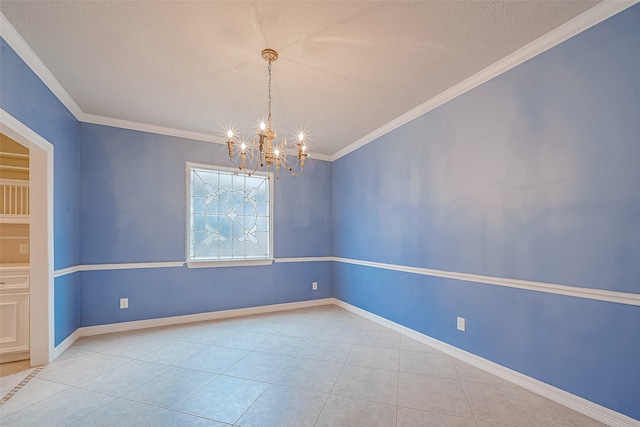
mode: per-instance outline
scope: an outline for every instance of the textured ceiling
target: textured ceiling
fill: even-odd
[[[599,1],[417,1],[193,2],[175,1],[153,2],[129,1],[1,1],[0,10],[85,114],[218,136],[229,126],[248,136],[254,132],[257,119],[267,114],[267,64],[259,55],[265,46],[278,50],[281,58],[273,64],[273,122],[280,135],[293,137],[300,128],[309,133],[312,152],[331,155],[596,5]]]

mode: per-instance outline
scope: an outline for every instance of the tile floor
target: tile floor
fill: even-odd
[[[40,371],[20,390],[0,406],[1,426],[229,426],[453,426],[468,427],[521,426],[598,426],[602,424],[343,309],[330,305],[303,309],[82,338],[55,361]],[[32,371],[25,361],[1,365],[0,400]]]

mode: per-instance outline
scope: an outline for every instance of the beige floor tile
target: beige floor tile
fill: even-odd
[[[29,406],[42,401],[47,398],[60,393],[70,388],[69,386],[36,378],[34,378],[18,392],[14,395],[0,407],[0,417],[3,419],[8,416]]]
[[[391,331],[382,331],[360,330],[356,336],[356,340],[355,343],[363,345],[383,347],[390,348],[399,349],[400,347],[401,334]]]
[[[204,327],[200,328],[198,332],[193,334],[188,337],[188,342],[210,345],[219,345],[219,343],[225,339],[227,339],[235,334],[236,330],[227,328],[217,327],[213,324],[208,327]]]
[[[273,336],[272,334],[261,333],[239,330],[235,333],[218,341],[215,345],[243,350],[253,350],[257,347],[265,342]]]
[[[119,397],[123,395],[165,372],[170,368],[170,366],[135,360],[133,360],[113,369],[80,383],[77,387]]]
[[[470,407],[461,384],[458,380],[425,376],[405,373],[400,373],[399,383],[398,400],[399,406],[462,417],[473,418],[473,413]]]
[[[257,351],[296,357],[306,346],[310,342],[310,338],[301,338],[282,335],[275,335],[254,349]]]
[[[173,411],[158,421],[154,423],[153,427],[189,427],[193,426],[212,427],[229,427],[229,424],[220,422],[175,411]]]
[[[232,366],[224,372],[225,375],[265,382],[270,383],[276,379],[281,373],[295,358],[287,356],[256,352],[252,352],[244,358]]]
[[[266,389],[270,384],[251,380],[224,376],[219,376],[177,407],[178,411],[218,421],[232,424],[236,422],[240,417]]]
[[[453,360],[449,355],[406,350],[400,351],[400,371],[408,373],[437,377],[454,379],[458,378],[456,370],[454,366]]]
[[[332,391],[333,394],[364,400],[372,401],[389,404],[397,405],[398,389],[398,372],[363,367],[351,365],[345,365],[336,382]]]
[[[463,383],[464,389],[476,419],[519,427],[552,426],[556,424],[532,393],[526,390],[509,387],[503,387],[474,383]]]
[[[128,426],[153,426],[163,418],[168,415],[169,411],[165,409],[153,406],[131,401],[124,399],[118,398],[113,401],[105,405],[74,422],[69,426],[78,427],[97,427]]]
[[[329,362],[320,361],[309,359],[302,359],[300,358],[293,361],[280,375],[276,380],[275,383],[280,385],[299,388],[327,393],[331,391],[342,369],[343,365]]]
[[[484,421],[476,420],[477,427],[513,427],[508,425],[495,423]]]
[[[327,399],[328,394],[307,390],[292,388],[276,385],[271,385],[253,404],[236,423],[236,425],[246,427],[281,426],[291,426],[302,427],[314,425]]]
[[[38,374],[38,378],[56,382],[63,384],[75,386],[89,379],[129,362],[131,359],[99,353],[69,349],[52,363],[44,367],[42,371]]]
[[[353,344],[330,341],[323,341],[318,339],[314,339],[299,353],[298,357],[337,363],[345,363],[353,347]]]
[[[163,364],[173,366],[177,366],[183,360],[194,356],[210,348],[210,346],[204,344],[185,342],[174,341],[171,345],[145,354],[139,357],[138,359],[149,362]]]
[[[396,349],[380,347],[358,345],[354,345],[348,358],[346,363],[348,364],[374,368],[388,370],[397,371],[399,367],[400,351]]]
[[[274,319],[272,320],[267,317],[266,319],[255,322],[245,327],[243,330],[251,332],[263,333],[272,334],[278,334],[283,329],[291,323],[285,319],[279,320]]]
[[[173,409],[182,402],[214,379],[216,375],[211,373],[180,368],[173,368],[140,385],[122,396],[126,399],[169,409]]]
[[[136,335],[128,335],[123,337],[115,343],[102,351],[105,354],[135,359],[151,352],[161,350],[172,344],[172,341],[163,339],[148,337],[144,337]]]
[[[218,374],[223,372],[249,354],[249,351],[217,346],[211,346],[206,349],[196,354],[180,360],[175,365],[184,368],[209,372]]]
[[[418,426],[441,427],[476,427],[476,423],[474,419],[441,414],[413,409],[400,407],[399,406],[397,416],[397,427],[414,427]]]
[[[301,338],[314,338],[320,331],[324,326],[324,322],[298,322],[288,325],[280,331],[281,335],[296,337]]]
[[[607,425],[588,417],[573,410],[536,394],[536,398],[557,423],[559,427],[604,427]]]
[[[342,396],[330,395],[317,421],[316,427],[352,427],[356,426],[379,427],[396,427],[396,406],[346,397]]]
[[[315,338],[320,340],[327,341],[340,342],[345,343],[354,344],[358,342],[358,335],[359,331],[354,329],[349,329],[343,328],[336,326],[328,325],[322,329]]]
[[[66,426],[83,417],[115,399],[115,397],[90,391],[73,388],[69,388],[41,401],[3,418],[1,424],[4,427],[17,426],[23,427],[30,426],[38,427],[43,426],[51,427],[56,426]]]

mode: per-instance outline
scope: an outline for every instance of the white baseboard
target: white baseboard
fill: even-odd
[[[59,356],[78,340],[81,336],[78,328],[62,342],[54,348],[53,360],[57,359]]]
[[[411,338],[430,346],[451,356],[530,391],[613,427],[640,427],[640,422],[627,416],[545,383],[475,355],[401,325],[362,309],[339,300],[335,299],[334,304],[351,312],[382,325]]]
[[[117,332],[122,332],[146,328],[165,326],[188,323],[242,316],[311,307],[315,306],[335,304],[335,298],[325,298],[305,301],[236,309],[177,316],[118,323],[85,327],[79,328],[72,336],[77,333],[79,337],[103,334]],[[64,344],[71,338],[71,336],[55,349],[56,350]]]

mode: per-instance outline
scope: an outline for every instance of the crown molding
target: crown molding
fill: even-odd
[[[163,135],[200,141],[222,144],[227,144],[223,137],[217,137],[209,134],[184,130],[156,125],[113,118],[91,114],[84,114],[81,121],[85,123],[95,124],[125,129]]]
[[[636,4],[639,0],[606,0],[507,56],[411,110],[333,154],[329,161],[334,161],[350,153],[380,137],[413,120],[488,81],[580,33],[614,15]]]
[[[85,114],[73,99],[58,81],[51,72],[30,47],[5,16],[0,11],[0,35],[18,55],[74,116],[81,121]]]

